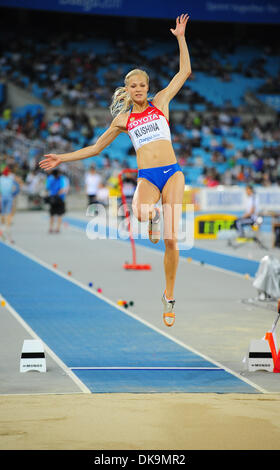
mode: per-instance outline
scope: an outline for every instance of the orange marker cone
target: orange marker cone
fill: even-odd
[[[275,373],[280,373],[280,348],[278,354],[273,371]]]
[[[276,373],[280,373],[280,347],[279,349],[278,354],[274,363],[274,368],[273,372]],[[280,298],[278,301],[278,317],[275,322],[273,326],[274,330],[276,327],[276,325],[279,318],[280,312]]]
[[[269,344],[272,355],[274,366],[275,367],[277,359],[277,352],[275,344],[276,344],[275,341],[274,334],[271,332],[267,332],[265,336],[265,340],[267,340]]]

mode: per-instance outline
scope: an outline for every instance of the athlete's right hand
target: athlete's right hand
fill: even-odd
[[[46,158],[42,160],[39,163],[40,168],[41,168],[46,171],[56,168],[61,162],[61,159],[59,155],[53,154],[48,154],[43,156]]]

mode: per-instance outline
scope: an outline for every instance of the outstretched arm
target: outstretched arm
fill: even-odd
[[[159,92],[155,97],[153,101],[157,101],[163,104],[168,104],[171,99],[176,95],[183,85],[191,73],[191,66],[189,53],[185,37],[185,33],[186,25],[189,19],[188,14],[182,15],[176,19],[176,28],[171,30],[172,34],[177,37],[179,47],[180,59],[179,71],[173,78],[170,82],[168,86]]]
[[[121,127],[119,125],[118,115],[112,122],[110,126],[98,139],[95,144],[70,153],[62,154],[47,154],[44,159],[39,162],[39,167],[47,171],[51,170],[58,166],[60,163],[67,162],[75,161],[91,157],[96,156],[114,140],[122,131]]]

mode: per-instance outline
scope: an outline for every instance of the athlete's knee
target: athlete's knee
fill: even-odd
[[[152,210],[152,205],[148,204],[141,204],[137,202],[133,202],[135,203],[132,203],[132,209],[135,216],[140,222],[144,222],[149,220],[150,213]]]
[[[139,204],[135,203],[136,204],[132,204],[132,208],[134,216],[136,217],[139,222],[143,222],[148,220],[149,215],[145,213],[141,210],[141,206]]]
[[[174,251],[178,249],[178,246],[177,237],[174,235],[169,238],[165,238],[164,241],[166,250]]]

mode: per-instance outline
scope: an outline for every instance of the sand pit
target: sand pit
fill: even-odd
[[[278,412],[280,395],[206,394],[70,394],[66,395],[17,395],[0,397],[0,450],[37,450],[91,450],[95,449],[112,450],[146,450],[150,449],[161,450],[167,449],[196,450],[278,450],[280,446],[280,417]]]

